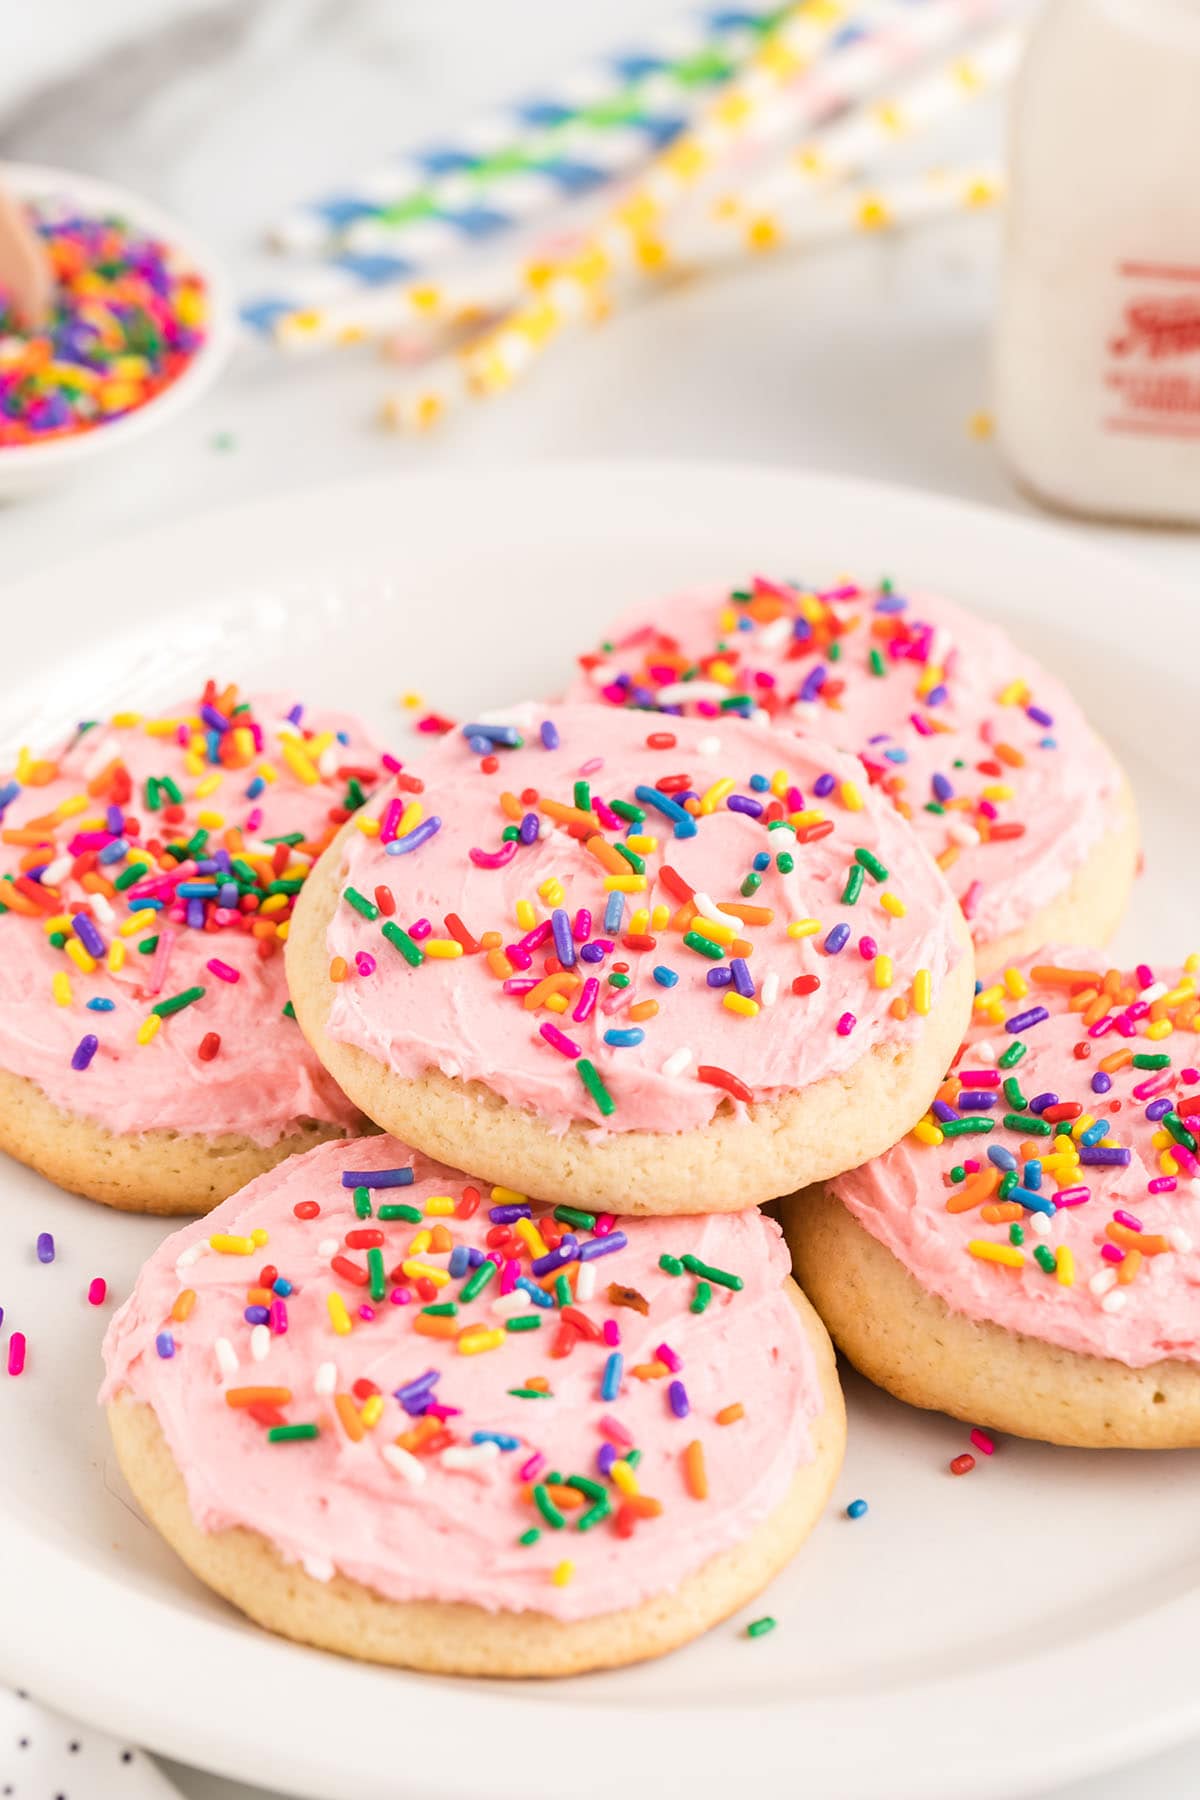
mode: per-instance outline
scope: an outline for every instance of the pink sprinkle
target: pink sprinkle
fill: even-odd
[[[581,943],[586,941],[590,935],[592,927],[592,914],[587,908],[580,908],[576,914],[572,929],[573,936],[576,941]]]
[[[532,991],[539,983],[540,978],[532,976],[519,976],[506,979],[502,985],[502,992],[519,997]],[[527,965],[532,962],[532,958],[526,958]]]
[[[211,958],[206,965],[207,969],[220,980],[229,983],[236,983],[241,979],[240,972],[218,958]]]
[[[759,688],[768,689],[773,687],[777,684],[774,675],[765,670],[760,670],[755,673],[754,679]]]
[[[532,954],[518,943],[514,943],[505,947],[504,953],[513,968],[520,970],[528,970],[532,965]],[[538,983],[535,977],[523,991],[528,991]],[[508,986],[506,981],[504,991],[511,991]]]
[[[245,829],[253,834],[261,827],[263,820],[263,812],[261,808],[255,806],[249,814],[245,822]]]
[[[450,1418],[460,1415],[462,1409],[441,1403],[433,1402],[426,1408],[426,1416],[433,1417],[442,1422]]]
[[[1124,1016],[1131,1021],[1136,1021],[1147,1016],[1149,1012],[1149,1005],[1145,1001],[1137,1000],[1129,1005]]]
[[[396,774],[402,771],[404,764],[392,754],[386,752],[381,755],[381,764],[389,773]]]
[[[995,820],[998,816],[998,811],[994,803],[986,800],[981,800],[978,804],[979,810],[982,815],[990,820]]]
[[[615,1443],[631,1448],[635,1442],[635,1438],[623,1424],[610,1415],[604,1415],[599,1422],[599,1430]]]
[[[487,852],[475,847],[469,850],[469,858],[474,866],[486,869],[498,869],[506,866],[516,853],[518,839],[513,838],[505,841],[499,850],[492,852]]]
[[[657,1360],[661,1361],[673,1373],[677,1373],[683,1367],[682,1360],[678,1355],[669,1345],[664,1342],[657,1346],[654,1353]]]
[[[410,1303],[412,1297],[411,1292],[407,1287],[396,1287],[391,1292],[389,1296],[390,1303],[394,1305],[405,1305]]]
[[[847,1011],[838,1020],[836,1026],[837,1034],[844,1037],[850,1035],[856,1025],[856,1017]]]
[[[520,1467],[518,1471],[518,1478],[523,1481],[533,1481],[545,1466],[546,1459],[543,1453],[539,1451],[530,1456]]]
[[[1143,1228],[1141,1221],[1124,1209],[1116,1209],[1113,1214],[1114,1221],[1135,1232],[1141,1232]]]
[[[375,1310],[371,1305],[365,1303],[357,1309],[359,1317],[366,1321],[371,1321],[376,1317]]]
[[[700,716],[707,718],[715,718],[719,716],[720,709],[716,702],[705,700],[697,703],[697,711]],[[625,696],[622,691],[622,699]]]
[[[524,952],[530,953],[541,947],[552,934],[552,922],[549,918],[540,922],[518,941],[515,947]]]
[[[1170,1147],[1170,1154],[1183,1173],[1193,1178],[1200,1174],[1200,1165],[1193,1153],[1180,1144],[1173,1142]]]
[[[596,977],[587,977],[572,1015],[573,1020],[578,1023],[583,1023],[591,1016],[595,1008],[601,985]]]
[[[1110,1032],[1114,1028],[1115,1020],[1111,1015],[1105,1015],[1088,1028],[1088,1036],[1094,1039],[1102,1037]]]
[[[790,786],[785,797],[785,806],[788,811],[799,811],[804,810],[804,797],[802,791],[794,786]]]
[[[273,1334],[280,1335],[286,1334],[288,1330],[288,1315],[286,1306],[282,1298],[278,1297],[272,1301],[270,1308],[270,1329]]]
[[[609,1318],[603,1322],[602,1333],[604,1341],[609,1347],[617,1347],[622,1340],[618,1323],[614,1318]]]
[[[860,956],[865,960],[873,960],[878,952],[878,947],[875,939],[867,934],[859,938],[858,947]]]
[[[600,1237],[607,1236],[615,1228],[616,1220],[614,1215],[607,1213],[597,1214],[594,1230],[594,1235]]]
[[[500,1295],[507,1295],[514,1291],[520,1272],[520,1263],[515,1259],[509,1258],[502,1262],[500,1274]]]
[[[10,1339],[7,1368],[10,1376],[18,1376],[24,1371],[26,1356],[26,1339],[24,1334],[14,1331]]]
[[[982,883],[977,879],[971,882],[961,901],[961,909],[965,918],[969,920],[974,917],[983,892]]]
[[[172,951],[178,934],[168,929],[161,933],[153,956],[148,985],[148,992],[156,996],[162,989]]]
[[[395,839],[404,810],[404,802],[398,798],[392,798],[386,807],[380,824],[379,841],[385,844]]]
[[[914,713],[910,715],[910,721],[919,734],[923,736],[933,735],[933,728],[921,715]]]
[[[1200,1071],[1192,1067],[1187,1067],[1180,1072],[1183,1083],[1189,1085],[1200,1082]]]
[[[1155,979],[1152,970],[1146,964],[1138,964],[1135,970],[1135,975],[1139,989],[1144,990],[1153,985]]]
[[[618,683],[612,683],[604,686],[601,690],[603,697],[612,704],[623,705],[626,697],[624,687]]]
[[[1152,1075],[1134,1087],[1132,1091],[1133,1098],[1139,1100],[1146,1100],[1152,1098],[1156,1094],[1169,1090],[1173,1084],[1174,1076],[1169,1072],[1162,1076]]]
[[[964,1171],[968,1174],[978,1173],[980,1165],[977,1159],[970,1159],[965,1159],[963,1165]]]
[[[606,830],[620,831],[623,827],[623,823],[602,798],[594,796],[592,800],[592,807]]]
[[[963,1070],[958,1071],[958,1079],[965,1088],[998,1087],[1001,1079],[999,1069]]]
[[[580,777],[588,777],[600,771],[604,766],[604,759],[600,757],[593,757],[584,762],[580,767],[579,771]]]
[[[91,1305],[98,1306],[104,1303],[107,1293],[107,1284],[105,1278],[95,1276],[90,1283],[87,1292],[87,1299]]]
[[[1175,1177],[1161,1176],[1151,1180],[1148,1184],[1147,1191],[1153,1194],[1177,1191],[1177,1181]],[[1061,1192],[1057,1197],[1061,1205]]]
[[[573,1059],[580,1057],[582,1053],[582,1047],[569,1038],[552,1023],[546,1022],[539,1027],[540,1034],[544,1040],[566,1057]]]
[[[420,918],[412,923],[409,927],[409,935],[416,941],[420,941],[430,936],[432,931],[431,922],[426,918]]]
[[[1059,1190],[1054,1197],[1056,1206],[1060,1208],[1080,1206],[1090,1200],[1090,1189],[1084,1185]]]
[[[358,974],[363,977],[371,976],[376,968],[376,959],[368,952],[361,950],[356,953],[355,964]]]
[[[995,1442],[979,1428],[973,1428],[969,1435],[969,1442],[984,1455],[991,1456],[995,1450]]]
[[[1111,1242],[1106,1242],[1101,1245],[1101,1257],[1109,1263],[1118,1264],[1125,1260],[1125,1251],[1119,1246]]]

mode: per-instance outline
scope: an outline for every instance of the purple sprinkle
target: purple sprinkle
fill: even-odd
[[[1109,1092],[1112,1086],[1111,1076],[1102,1071],[1096,1071],[1091,1078],[1091,1085],[1092,1091],[1098,1094],[1103,1094]]]
[[[557,728],[551,720],[544,720],[540,728],[540,736],[543,747],[548,750],[553,750],[559,747],[560,740]]]
[[[597,1466],[600,1473],[604,1478],[608,1479],[614,1462],[619,1459],[619,1451],[615,1445],[606,1440],[601,1445],[596,1458]]]
[[[342,1170],[341,1184],[345,1189],[360,1186],[371,1188],[381,1188],[412,1185],[415,1173],[411,1167],[399,1167],[388,1169],[362,1171]]]
[[[494,1207],[489,1210],[489,1218],[493,1224],[507,1225],[514,1224],[517,1220],[532,1218],[532,1208],[526,1204],[511,1203]]]
[[[441,828],[441,818],[435,815],[425,820],[404,836],[394,838],[385,845],[385,853],[394,856],[407,854],[419,848],[433,837]]]
[[[72,923],[73,930],[90,955],[98,959],[104,956],[106,948],[105,942],[93,921],[85,913],[77,913],[74,917]]]
[[[628,1240],[623,1232],[611,1230],[605,1235],[586,1240],[579,1248],[578,1254],[580,1262],[586,1262],[619,1250],[625,1247]]]
[[[1131,1163],[1131,1151],[1127,1148],[1096,1146],[1080,1146],[1080,1163],[1087,1165],[1127,1166]]]
[[[1046,1007],[1038,1006],[1020,1014],[1015,1015],[1006,1021],[1004,1028],[1009,1034],[1017,1034],[1047,1020],[1050,1016]]]
[[[931,779],[932,790],[936,800],[943,803],[954,797],[954,787],[947,777],[939,772],[935,772]]]
[[[583,944],[579,951],[579,955],[582,960],[590,964],[602,962],[607,952],[598,941]]]
[[[245,1322],[251,1325],[266,1324],[270,1322],[270,1309],[262,1305],[256,1304],[245,1307],[243,1315]]]
[[[959,1115],[955,1108],[940,1100],[934,1100],[931,1107],[934,1116],[943,1123],[956,1119]],[[989,1097],[990,1105],[992,1097]]]
[[[1029,705],[1026,709],[1027,716],[1034,722],[1045,728],[1053,727],[1054,721],[1053,716],[1040,707]]]
[[[834,955],[840,953],[850,938],[851,930],[849,924],[842,922],[833,927],[827,935],[823,947],[827,955]]]
[[[834,791],[836,780],[832,774],[826,772],[817,777],[813,785],[814,796],[818,798],[824,798]]]
[[[155,1341],[157,1353],[161,1359],[171,1359],[175,1353],[175,1343],[172,1333],[167,1329],[157,1334]]]
[[[53,1235],[48,1232],[43,1232],[38,1235],[36,1249],[39,1262],[43,1264],[51,1264],[55,1258],[55,1245]]]
[[[568,914],[565,908],[557,907],[552,911],[551,922],[555,953],[564,969],[573,967],[577,959],[576,947]]]
[[[993,1090],[969,1090],[961,1090],[958,1096],[958,1106],[961,1111],[973,1113],[989,1108],[996,1104],[998,1094]]]
[[[802,702],[811,702],[815,700],[823,687],[827,677],[826,667],[822,664],[818,664],[810,671],[798,692],[797,699]]]
[[[724,966],[720,966],[709,969],[706,974],[707,985],[713,988],[720,988],[727,987],[731,984],[733,977],[729,968]]]
[[[690,1411],[690,1405],[686,1389],[682,1381],[675,1379],[668,1386],[668,1397],[671,1409],[675,1417],[682,1419],[687,1417]]]
[[[739,956],[730,959],[729,969],[733,984],[739,994],[748,999],[753,998],[756,990],[745,959]]]
[[[524,845],[530,845],[538,839],[540,828],[540,820],[537,814],[532,812],[527,812],[520,821],[519,832],[520,841]]]
[[[578,1258],[580,1254],[576,1241],[568,1243],[565,1238],[558,1246],[543,1256],[532,1259],[530,1267],[534,1276],[539,1278],[552,1273]]]
[[[1052,1092],[1043,1092],[1033,1097],[1028,1104],[1028,1110],[1039,1115],[1049,1107],[1059,1104],[1059,1095]]]
[[[200,717],[214,730],[220,733],[225,733],[229,728],[229,720],[214,707],[210,704],[205,704],[200,709]]]
[[[764,810],[762,803],[752,797],[738,794],[731,794],[726,801],[727,809],[757,818],[761,817]]]
[[[96,1035],[88,1033],[84,1036],[74,1050],[71,1060],[71,1066],[73,1070],[80,1071],[86,1070],[97,1051],[99,1041]]]
[[[431,1367],[420,1376],[394,1390],[394,1396],[403,1403],[405,1399],[421,1394],[426,1394],[436,1385],[440,1378],[440,1371]]]
[[[1164,1097],[1152,1101],[1145,1107],[1145,1118],[1151,1122],[1156,1122],[1172,1109],[1172,1104],[1169,1097]]]

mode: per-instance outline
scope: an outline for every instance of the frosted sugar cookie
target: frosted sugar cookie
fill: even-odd
[[[817,590],[758,578],[734,592],[687,594],[626,612],[597,651],[587,653],[568,698],[711,717],[767,715],[779,724],[821,736],[860,757],[867,779],[889,795],[942,868],[972,928],[980,971],[986,974],[1052,941],[1103,943],[1122,917],[1137,864],[1138,838],[1132,800],[1124,775],[1064,686],[997,627],[942,597],[886,583]]]
[[[737,1210],[855,1164],[902,1135],[926,1107],[969,1015],[973,965],[964,925],[942,878],[893,809],[861,781],[857,764],[822,745],[733,719],[661,722],[626,713],[529,705],[444,739],[370,805],[378,837],[351,826],[340,834],[300,898],[287,953],[296,1016],[325,1065],[371,1119],[423,1149],[552,1200],[601,1204],[621,1213]]]
[[[752,1597],[795,1552],[817,1518],[841,1463],[846,1425],[829,1338],[792,1282],[779,1228],[754,1210],[732,1215],[627,1221],[539,1204],[471,1180],[384,1137],[321,1146],[278,1167],[159,1247],[108,1331],[103,1395],[122,1466],[139,1503],[196,1574],[262,1624],[298,1639],[374,1661],[469,1674],[562,1674],[643,1659],[688,1641]]]
[[[1140,965],[1131,972],[1107,970],[1088,952],[1061,952],[1013,971],[984,994],[964,1047],[930,1114],[903,1142],[868,1165],[784,1204],[797,1274],[846,1355],[869,1377],[911,1403],[1026,1436],[1079,1446],[1170,1447],[1200,1445],[1200,1007],[1197,956],[1183,969]]]
[[[337,714],[312,714],[282,695],[247,699],[209,683],[202,693],[160,714],[124,713],[80,724],[58,748],[44,756],[24,750],[0,794],[0,1146],[65,1187],[123,1209],[167,1213],[205,1210],[281,1157],[364,1124],[309,1049],[291,1014],[281,951],[295,899],[321,847],[359,806],[385,770],[360,725]]]

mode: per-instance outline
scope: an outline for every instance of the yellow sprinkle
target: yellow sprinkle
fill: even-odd
[[[847,810],[854,811],[862,810],[865,804],[861,793],[855,782],[843,781],[839,788],[839,796],[843,805]]]
[[[528,1195],[500,1184],[492,1185],[490,1198],[496,1205],[528,1205]]]
[[[930,1012],[932,1003],[932,987],[931,974],[928,969],[921,969],[916,972],[913,982],[913,1009],[920,1015],[926,1015]]]
[[[643,834],[632,834],[624,839],[628,848],[638,855],[649,855],[655,852],[658,846],[658,841],[656,837]]]
[[[640,935],[647,932],[650,921],[649,909],[643,907],[635,910],[631,916],[628,928],[631,934]]]
[[[408,1256],[419,1256],[428,1250],[432,1241],[432,1234],[430,1230],[421,1228],[413,1236],[408,1247]]]
[[[1056,1252],[1056,1275],[1058,1282],[1062,1285],[1070,1286],[1074,1284],[1074,1260],[1073,1253],[1069,1245],[1062,1244]]]
[[[56,806],[54,814],[55,818],[62,820],[76,815],[84,810],[90,804],[87,795],[75,795],[65,799]]]
[[[1191,975],[1200,975],[1200,951],[1194,951],[1188,955],[1183,966],[1186,972]]]
[[[1001,1001],[1004,997],[1004,990],[1001,985],[997,984],[978,993],[975,998],[975,1006],[983,1011]]]
[[[639,1488],[635,1472],[629,1463],[622,1458],[613,1462],[610,1471],[610,1478],[619,1491],[628,1497],[633,1497],[638,1494]]]
[[[424,1205],[423,1210],[426,1216],[443,1217],[453,1214],[456,1204],[452,1196],[444,1195],[437,1195],[429,1198]]]
[[[1172,1008],[1178,1006],[1183,1001],[1194,996],[1196,989],[1196,983],[1189,979],[1185,979],[1161,998],[1165,1007]]]
[[[290,921],[284,920],[278,927],[275,935],[277,940],[281,942],[286,942],[290,931]]]
[[[545,904],[553,907],[561,905],[564,895],[564,891],[561,883],[556,877],[550,877],[539,886],[538,891],[539,896]]]
[[[291,904],[292,896],[285,894],[274,894],[263,900],[258,910],[258,916],[264,916],[269,917],[286,910]]]
[[[160,1015],[152,1013],[145,1018],[139,1027],[136,1034],[136,1040],[139,1045],[148,1045],[156,1035],[162,1024],[162,1020]]]
[[[922,1143],[936,1147],[942,1144],[944,1140],[944,1135],[940,1128],[928,1117],[918,1122],[912,1129],[912,1135]]]
[[[817,934],[821,929],[821,923],[817,920],[808,918],[790,922],[786,929],[788,937],[794,939],[803,939]]]
[[[1086,1131],[1098,1122],[1094,1115],[1084,1113],[1076,1120],[1072,1121],[1069,1127],[1069,1133],[1072,1139],[1077,1139]]]
[[[514,1226],[514,1231],[529,1248],[533,1257],[542,1257],[548,1253],[546,1245],[538,1229],[531,1219],[518,1219]]]
[[[376,818],[364,816],[360,813],[355,815],[355,823],[358,830],[364,835],[370,837],[378,837],[380,829],[380,821]]]
[[[1029,691],[1027,683],[1022,680],[1018,679],[1005,686],[997,696],[997,703],[1003,705],[1012,705],[1023,704],[1028,697]]]
[[[68,939],[64,946],[65,952],[80,970],[84,974],[93,973],[97,966],[96,961],[77,938],[72,937]]]
[[[435,1286],[442,1287],[449,1283],[450,1277],[446,1272],[433,1265],[424,1263],[411,1258],[405,1258],[401,1265],[402,1271],[409,1279],[414,1280],[424,1277],[432,1281]]]
[[[333,1331],[339,1335],[348,1335],[353,1327],[343,1299],[339,1292],[330,1292],[327,1296],[327,1308]]]
[[[563,1560],[558,1563],[553,1570],[551,1578],[553,1585],[560,1587],[568,1585],[574,1574],[574,1563],[569,1560]]]
[[[568,1004],[567,996],[557,992],[547,995],[543,1003],[546,1009],[561,1015],[567,1010]]]
[[[823,812],[814,808],[808,808],[789,814],[787,822],[797,831],[801,830],[810,825],[823,822],[825,816]]]
[[[698,914],[689,927],[715,943],[727,945],[732,943],[735,937],[740,934],[740,923],[737,930],[705,916]]]
[[[473,1329],[460,1335],[457,1340],[457,1348],[461,1354],[473,1355],[499,1348],[506,1340],[506,1332],[502,1329]]]
[[[1173,1155],[1168,1151],[1163,1151],[1159,1158],[1159,1165],[1163,1173],[1169,1176],[1177,1176],[1179,1172],[1179,1167]]]
[[[1174,1141],[1169,1132],[1161,1128],[1153,1133],[1151,1141],[1154,1148],[1160,1150],[1168,1149]]]
[[[158,920],[158,911],[153,908],[147,908],[132,914],[121,923],[118,929],[121,937],[131,937],[146,929]]]
[[[652,929],[657,932],[665,930],[669,923],[672,910],[666,905],[660,903],[653,908],[651,916]]]
[[[647,885],[646,878],[640,875],[632,874],[628,876],[618,875],[606,875],[603,880],[603,889],[608,892],[635,893],[645,892]]]
[[[362,1425],[367,1429],[372,1429],[378,1424],[384,1409],[384,1397],[380,1394],[369,1395],[363,1403],[359,1414]]]
[[[524,932],[528,932],[534,928],[538,922],[537,912],[532,902],[527,899],[518,899],[515,905],[514,911],[516,924]]]
[[[406,835],[422,822],[424,815],[423,805],[414,800],[405,807],[400,820],[396,835],[401,838]]]
[[[740,1016],[747,1017],[754,1017],[759,1013],[760,1009],[759,1003],[736,992],[726,992],[722,1003],[726,1009]]]
[[[43,928],[47,936],[61,930],[64,934],[70,930],[72,922],[71,915],[67,914],[50,915],[44,922]]]
[[[883,890],[879,895],[881,907],[893,917],[905,917],[906,909],[905,903],[894,894],[887,890]]]
[[[992,414],[988,411],[980,409],[974,412],[969,417],[967,423],[967,429],[970,436],[979,441],[988,440],[994,433],[994,419]]]
[[[156,737],[174,736],[180,723],[179,719],[156,719],[146,721],[144,727],[146,734]]]
[[[1017,999],[1025,997],[1030,991],[1028,982],[1020,970],[1015,967],[1009,967],[1003,971],[1003,980],[1006,991],[1010,997]]]
[[[893,976],[892,957],[879,952],[875,957],[873,966],[875,987],[879,989],[888,989],[892,984]]]
[[[705,815],[711,815],[726,797],[733,792],[736,785],[734,778],[723,778],[712,784],[702,795],[700,801],[700,812]]]
[[[223,778],[219,771],[214,771],[197,783],[195,790],[195,799],[205,799],[220,787]],[[218,819],[217,824],[224,822]]]
[[[55,1003],[61,1007],[71,1006],[72,1000],[72,992],[69,978],[65,971],[55,971],[52,977],[52,992]]]
[[[116,973],[123,968],[126,956],[126,947],[123,942],[116,940],[110,944],[107,957],[107,965],[110,971]]]
[[[414,690],[401,695],[401,705],[408,709],[415,709],[419,707],[423,704],[422,696]]]
[[[258,764],[257,773],[268,783],[274,783],[278,778],[278,770],[268,762],[263,761]]]
[[[1010,784],[1002,783],[990,783],[982,789],[982,797],[989,802],[1003,802],[1013,799],[1015,790]]]
[[[790,784],[790,778],[786,770],[778,769],[773,774],[771,778],[770,789],[774,797],[781,799],[785,798]]]
[[[1023,1251],[1013,1245],[985,1240],[970,1240],[967,1245],[968,1252],[978,1259],[1016,1268],[1024,1265],[1026,1259]]]
[[[1175,1028],[1173,1022],[1168,1019],[1161,1019],[1153,1022],[1146,1028],[1145,1035],[1148,1039],[1158,1041],[1172,1034]]]
[[[436,959],[453,959],[463,955],[463,946],[455,939],[431,938],[424,939],[421,946],[427,956]]]
[[[134,728],[142,722],[142,714],[127,711],[113,714],[110,722],[113,727],[119,729],[129,729]]]
[[[208,1240],[210,1248],[219,1253],[229,1255],[252,1255],[256,1247],[253,1236],[223,1233],[215,1233]]]
[[[184,765],[186,773],[193,776],[198,776],[202,774],[206,766],[205,758],[203,752],[203,743],[201,739],[199,745],[184,753]]]
[[[293,738],[283,736],[280,740],[280,750],[283,760],[294,775],[302,782],[309,785],[316,785],[320,779],[318,771],[306,751]]]

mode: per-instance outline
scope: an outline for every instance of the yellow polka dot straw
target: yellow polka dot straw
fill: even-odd
[[[856,104],[914,59],[943,50],[986,17],[1013,11],[1012,0],[888,0],[870,9],[862,41],[832,60],[839,72],[832,77],[823,61],[819,81],[802,80],[847,21],[847,9],[831,0],[807,0],[787,12],[776,33],[755,54],[745,76],[725,89],[695,127],[652,164],[644,177],[572,253],[542,269],[538,284],[497,325],[473,341],[456,357],[438,359],[386,401],[384,419],[400,429],[428,429],[466,399],[495,395],[512,387],[566,328],[605,314],[616,297],[671,269],[670,222],[727,167],[731,153],[804,134],[833,109],[835,122],[813,139],[830,157],[827,174],[811,154],[809,170],[791,160],[778,172],[782,188],[819,190],[853,174],[852,154],[861,165],[889,149],[896,140],[925,128],[997,80],[1015,54],[1015,35],[1005,32],[968,58],[961,56],[914,81],[884,103]],[[712,219],[716,235],[737,238],[742,226],[735,207]]]

